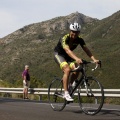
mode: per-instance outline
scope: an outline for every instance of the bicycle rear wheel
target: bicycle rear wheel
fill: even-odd
[[[63,110],[66,105],[66,100],[64,98],[64,92],[63,85],[63,81],[60,79],[54,78],[56,79],[52,81],[49,87],[48,92],[48,96],[49,102],[53,110],[58,111],[59,111]]]
[[[103,105],[104,101],[104,93],[102,85],[94,78],[92,77],[87,77],[86,82],[87,90],[84,84],[82,80],[80,87],[78,91],[79,104],[81,108],[84,113],[90,115],[94,115],[98,113],[101,109]]]

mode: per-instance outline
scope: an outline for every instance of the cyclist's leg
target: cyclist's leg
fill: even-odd
[[[76,80],[77,79],[80,73],[81,72],[72,72],[70,78],[70,85],[71,83],[71,86],[75,79]],[[70,68],[73,70],[78,66],[76,62],[74,61],[70,63]]]
[[[68,79],[70,71],[69,65],[67,64],[65,63],[67,62],[63,62],[64,64],[65,65],[61,67],[64,73],[63,74],[63,80],[64,90],[67,91],[68,91]]]
[[[65,91],[65,97],[67,101],[73,101],[73,100],[70,96],[68,90],[68,81],[70,70],[70,69],[69,65],[66,65],[62,67],[63,73],[64,71],[63,79],[63,83]]]
[[[55,57],[54,58],[56,63],[58,64],[63,71],[64,75],[63,73],[63,82],[64,90],[67,91],[68,91],[68,79],[70,71],[70,69],[68,63],[67,63],[65,58],[57,53],[57,52],[54,53]]]
[[[66,59],[62,56],[58,55],[59,54],[55,52],[55,60],[59,65],[62,70],[63,70],[63,85],[65,93],[65,97],[67,101],[73,101],[73,100],[70,96],[68,90],[68,80],[70,72],[70,68],[67,62],[66,63]]]

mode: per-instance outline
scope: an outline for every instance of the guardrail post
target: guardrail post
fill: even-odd
[[[39,95],[39,101],[43,100],[42,99],[42,95]]]
[[[95,98],[95,104],[98,104],[97,98]]]

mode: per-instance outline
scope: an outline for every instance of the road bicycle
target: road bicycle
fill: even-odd
[[[86,73],[87,70],[90,63],[95,63],[92,61],[87,61],[83,60],[83,63],[79,65],[76,69],[70,71],[70,75],[73,72],[80,72],[81,74],[81,75],[78,79],[78,81],[75,87],[70,91],[69,92],[71,96],[79,96],[77,97],[78,99],[79,105],[81,109],[85,114],[90,115],[94,115],[98,113],[101,109],[104,103],[104,92],[103,87],[99,81],[94,77],[92,76],[88,76]],[[53,81],[50,84],[48,90],[48,96],[49,102],[53,110],[58,111],[60,111],[64,109],[66,105],[70,103],[71,102],[66,101],[64,97],[63,80],[57,77],[55,77]],[[98,65],[97,63],[92,71],[95,71],[98,67],[99,65],[101,68],[101,63],[100,61]]]

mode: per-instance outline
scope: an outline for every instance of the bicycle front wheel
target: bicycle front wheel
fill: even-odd
[[[52,81],[49,87],[48,92],[48,96],[49,102],[53,110],[58,111],[59,111],[63,110],[66,105],[66,99],[65,101],[64,96],[63,81],[61,79],[55,78],[56,79]]]
[[[103,88],[99,81],[98,82],[95,78],[91,77],[86,77],[88,78],[84,81],[86,81],[85,84],[82,80],[80,87],[78,91],[79,103],[79,104],[81,108],[84,113],[90,115],[94,115],[98,113],[101,109],[103,105],[104,101],[104,93]],[[86,82],[86,87],[85,85]]]

